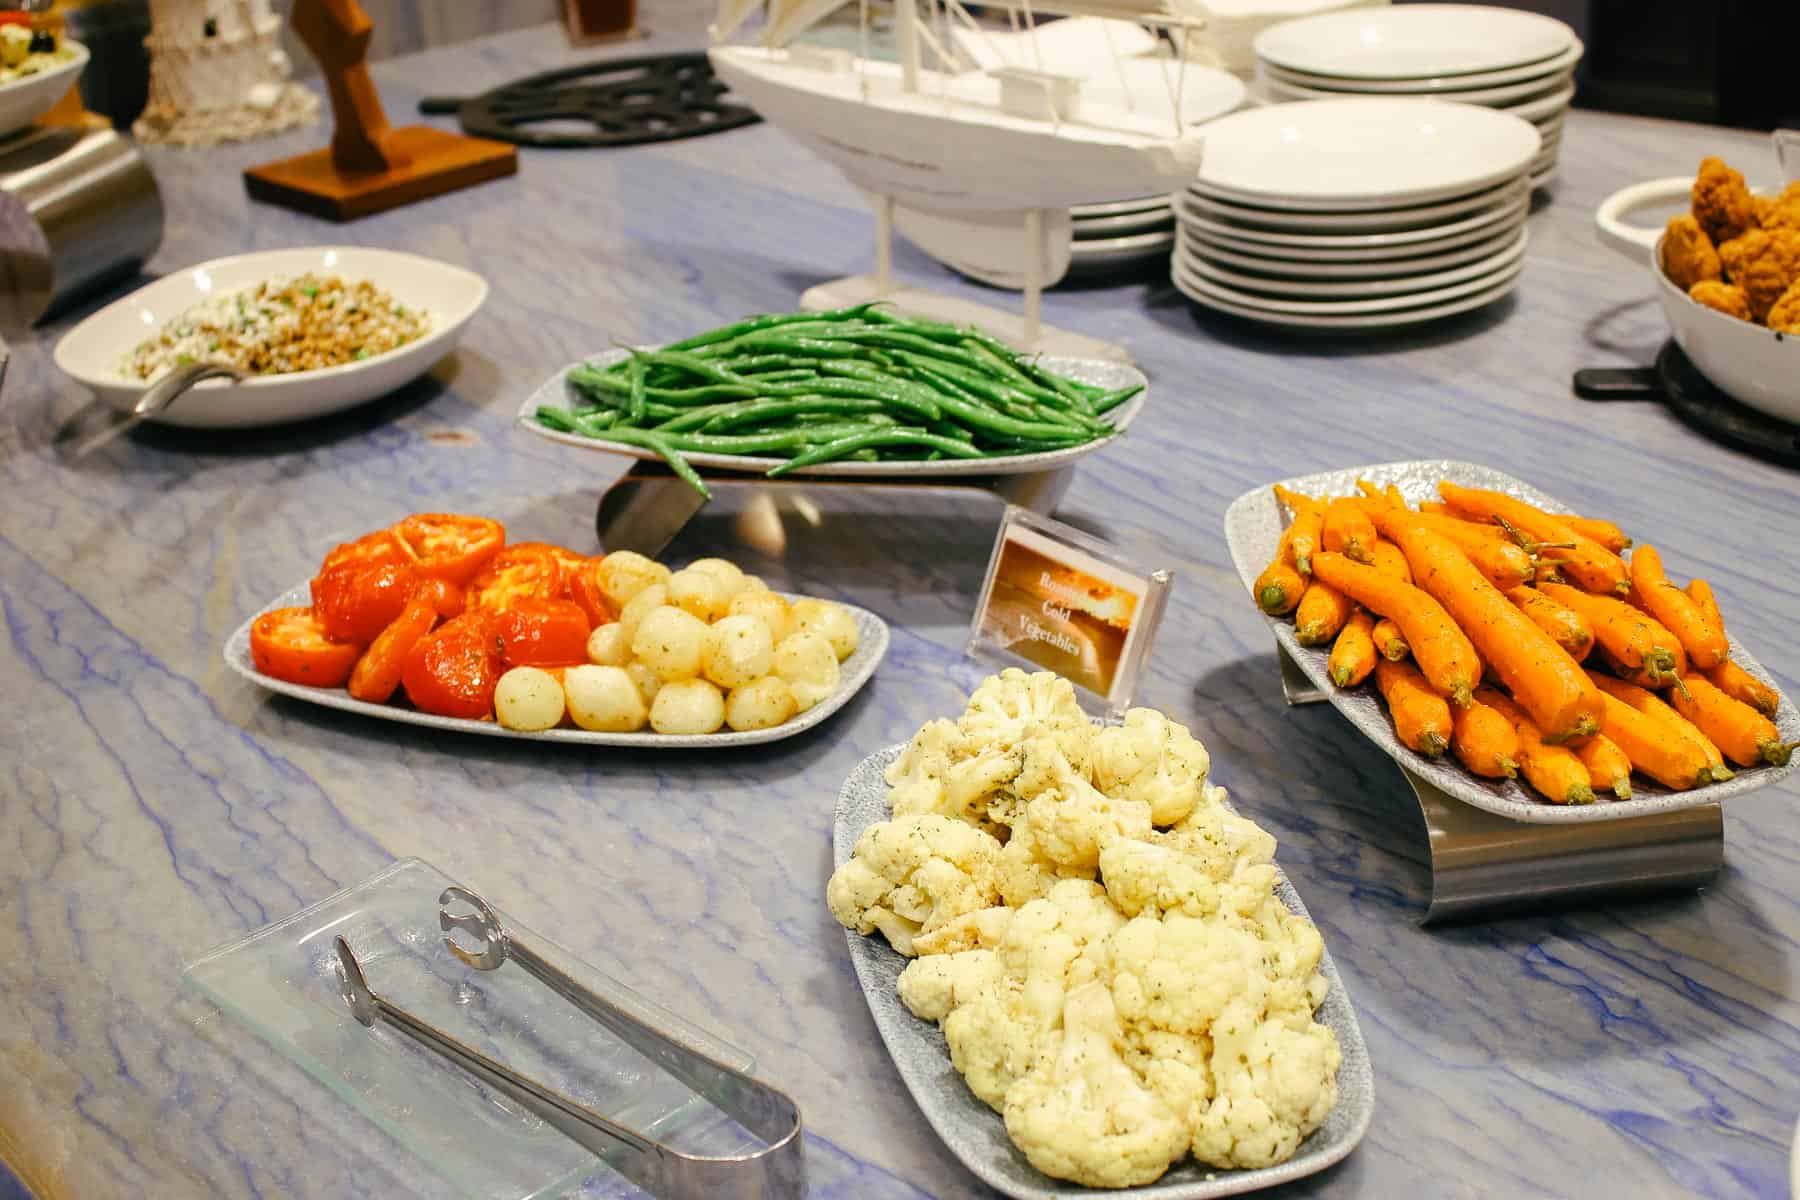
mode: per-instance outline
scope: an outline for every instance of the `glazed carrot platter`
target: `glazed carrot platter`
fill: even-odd
[[[1580,514],[1522,482],[1475,464],[1439,461],[1386,464],[1293,479],[1244,494],[1226,512],[1226,534],[1238,572],[1283,649],[1336,707],[1405,768],[1462,802],[1522,821],[1548,823],[1619,819],[1717,802],[1785,777],[1800,746],[1800,713],[1736,639],[1708,581],[1681,572],[1681,547],[1658,544],[1655,530],[1623,527],[1603,513]]]

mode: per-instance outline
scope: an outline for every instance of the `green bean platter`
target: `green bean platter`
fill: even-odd
[[[701,495],[710,495],[696,468],[759,472],[768,476],[958,476],[1016,474],[1053,468],[1095,449],[1125,430],[1146,400],[1146,380],[1136,369],[1116,362],[1022,355],[980,330],[896,316],[876,304],[834,311],[756,316],[657,349],[617,349],[567,367],[525,401],[517,417],[528,430],[557,441],[665,463]]]

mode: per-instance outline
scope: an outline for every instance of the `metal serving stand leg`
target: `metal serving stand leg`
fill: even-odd
[[[1421,923],[1427,925],[1526,910],[1565,909],[1703,886],[1714,878],[1723,863],[1723,813],[1717,803],[1674,812],[1607,822],[1559,825],[1522,823],[1461,803],[1406,769],[1400,768],[1415,794],[1426,826],[1431,872],[1431,899]],[[1291,706],[1323,701],[1325,697],[1278,644],[1284,695]]]
[[[632,550],[653,558],[663,551],[709,503],[662,464],[639,460],[600,496],[596,517],[596,535],[606,551]],[[1051,516],[1074,479],[1074,464],[1048,471],[1009,475],[928,478],[871,476],[770,480],[752,475],[700,472],[711,490],[751,489],[774,498],[850,488],[862,491],[964,490],[992,495],[1005,504],[1016,505]]]

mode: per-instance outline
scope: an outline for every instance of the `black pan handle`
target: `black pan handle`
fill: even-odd
[[[428,115],[456,115],[464,101],[461,97],[440,97],[426,97],[419,102],[420,113]]]
[[[1656,400],[1662,398],[1663,391],[1657,370],[1653,367],[1637,368],[1586,368],[1577,370],[1574,375],[1573,386],[1576,395],[1590,401]]]

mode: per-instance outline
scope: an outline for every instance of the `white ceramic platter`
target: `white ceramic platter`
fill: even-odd
[[[1406,95],[1431,95],[1448,98],[1455,93],[1534,82],[1573,70],[1583,56],[1584,48],[1578,40],[1566,51],[1542,62],[1495,71],[1400,80],[1355,80],[1296,71],[1271,63],[1260,64],[1269,78],[1303,87],[1312,87],[1338,93]]]
[[[1183,264],[1176,262],[1172,269],[1172,278],[1178,290],[1197,304],[1251,320],[1293,331],[1312,331],[1320,334],[1379,335],[1475,310],[1503,298],[1515,288],[1517,278],[1511,278],[1488,289],[1447,302],[1389,312],[1346,316],[1324,316],[1283,313],[1237,305],[1202,292],[1202,283],[1196,280]]]
[[[1458,197],[1518,177],[1539,151],[1539,132],[1527,121],[1494,109],[1413,98],[1354,97],[1253,108],[1222,117],[1206,127],[1206,152],[1195,185],[1212,195],[1283,207],[1334,210],[1384,209]]]
[[[1622,801],[1605,796],[1590,806],[1557,806],[1541,800],[1519,780],[1481,780],[1452,761],[1426,759],[1401,745],[1372,689],[1339,690],[1329,681],[1328,649],[1299,645],[1291,621],[1266,618],[1276,639],[1333,705],[1395,761],[1459,801],[1520,821],[1534,823],[1571,823],[1617,820],[1694,807],[1740,795],[1785,778],[1800,761],[1784,768],[1762,767],[1741,770],[1729,781],[1676,793],[1637,774],[1632,777],[1633,799]],[[1569,512],[1568,507],[1522,482],[1478,464],[1442,460],[1402,462],[1358,467],[1283,481],[1288,487],[1308,495],[1355,495],[1355,480],[1364,478],[1380,486],[1393,481],[1411,503],[1437,498],[1436,483],[1446,477],[1464,486],[1500,490],[1553,512]],[[1225,517],[1225,532],[1232,559],[1247,591],[1273,555],[1284,521],[1268,486],[1249,491],[1230,504]],[[1800,713],[1784,695],[1775,721],[1787,741],[1800,737]],[[1771,687],[1777,685],[1734,639],[1731,658]]]
[[[1559,118],[1566,112],[1576,92],[1572,85],[1549,96],[1502,107],[1504,111],[1535,123],[1541,123],[1552,118]]]
[[[494,721],[447,717],[424,713],[399,704],[375,704],[352,698],[344,688],[324,688],[288,683],[256,671],[249,648],[251,626],[262,612],[284,607],[311,605],[309,585],[302,583],[284,593],[246,620],[231,636],[224,649],[224,660],[232,670],[264,689],[304,701],[381,720],[471,734],[580,745],[619,746],[656,750],[705,750],[759,744],[792,737],[818,725],[844,706],[871,678],[888,649],[891,634],[886,623],[872,612],[852,605],[844,605],[858,623],[859,648],[840,664],[840,683],[837,691],[814,707],[777,727],[751,731],[726,731],[705,735],[668,735],[651,732],[620,733],[561,728],[538,732],[508,730]]]
[[[1522,196],[1511,206],[1480,212],[1439,225],[1430,225],[1420,228],[1368,233],[1300,233],[1263,229],[1217,220],[1190,205],[1185,194],[1176,197],[1175,212],[1182,226],[1212,235],[1215,240],[1277,247],[1290,252],[1395,250],[1393,257],[1451,248],[1475,238],[1490,236],[1524,219],[1529,200]]]
[[[1297,72],[1348,79],[1381,80],[1427,79],[1507,70],[1552,59],[1578,44],[1573,29],[1560,21],[1533,14],[1484,5],[1452,4],[1422,4],[1358,9],[1303,18],[1273,26],[1258,35],[1253,46],[1259,59]]]
[[[351,246],[322,246],[258,252],[213,260],[163,277],[86,318],[58,342],[53,356],[58,367],[116,409],[129,410],[150,384],[125,376],[121,364],[140,342],[158,333],[168,321],[213,296],[238,292],[269,280],[289,279],[307,272],[338,276],[349,282],[369,281],[407,307],[425,309],[431,316],[431,328],[415,341],[363,361],[316,370],[256,377],[237,385],[218,379],[198,384],[152,420],[176,426],[216,428],[253,427],[325,415],[375,399],[419,377],[453,349],[464,328],[486,298],[489,286],[481,276],[456,266],[407,253]]]
[[[1029,473],[1066,465],[1114,441],[1108,438],[1065,449],[997,458],[908,462],[834,462],[799,470],[783,478],[822,477],[904,477],[927,478],[996,476]],[[568,372],[581,363],[572,363],[558,371],[522,402],[515,419],[519,426],[538,436],[575,447],[652,461],[661,461],[656,452],[552,430],[536,421],[536,412],[541,406],[566,407],[588,400],[567,381]],[[1138,384],[1142,390],[1105,417],[1122,434],[1142,409],[1148,395],[1146,376],[1134,368],[1118,362],[1045,356],[1038,360],[1045,369],[1110,390]],[[786,461],[780,458],[687,452],[684,457],[697,468],[761,474]],[[629,351],[614,350],[592,355],[586,362],[605,367],[624,360]],[[1173,242],[1173,233],[1146,236]],[[1143,239],[1113,239],[1122,242]]]
[[[1392,312],[1456,301],[1513,282],[1521,271],[1522,265],[1516,257],[1511,264],[1459,283],[1426,291],[1367,299],[1314,300],[1288,300],[1229,287],[1204,278],[1185,262],[1178,263],[1186,272],[1190,286],[1209,301],[1215,300],[1268,315],[1325,317],[1353,317]]]
[[[1260,296],[1291,299],[1343,299],[1406,295],[1412,296],[1461,283],[1483,279],[1517,263],[1524,254],[1529,235],[1522,229],[1507,247],[1494,254],[1465,265],[1438,272],[1383,279],[1326,282],[1302,281],[1238,272],[1209,261],[1203,252],[1184,246],[1177,252],[1197,279]]]
[[[1433,94],[1432,98],[1445,102],[1498,107],[1503,105],[1539,99],[1567,89],[1572,78],[1572,68],[1552,75],[1507,86],[1461,91],[1446,91]],[[1336,99],[1357,93],[1300,84],[1266,73],[1259,81],[1259,86],[1272,98],[1290,101]]]
[[[22,77],[0,85],[0,136],[9,135],[29,125],[51,109],[75,85],[90,60],[86,47],[66,37],[59,37],[61,45],[73,51],[73,56],[69,61],[44,71]]]
[[[1520,235],[1517,229],[1511,228],[1498,236],[1482,239],[1468,246],[1436,254],[1371,261],[1316,261],[1302,253],[1292,256],[1262,254],[1269,248],[1256,246],[1224,246],[1191,233],[1182,236],[1204,258],[1218,264],[1226,264],[1263,275],[1292,279],[1338,280],[1373,279],[1389,280],[1441,271],[1495,255],[1503,250]]]
[[[1246,226],[1302,232],[1365,233],[1441,225],[1460,218],[1515,206],[1528,189],[1523,174],[1493,188],[1485,189],[1473,195],[1426,205],[1348,213],[1322,212],[1295,212],[1236,203],[1191,190],[1184,196],[1190,209],[1221,219]]]
[[[915,1017],[897,997],[896,980],[909,961],[880,938],[846,931],[849,955],[882,1041],[922,1113],[949,1149],[982,1181],[1014,1200],[1078,1200],[1109,1195],[1147,1200],[1208,1200],[1250,1192],[1309,1176],[1346,1157],[1362,1139],[1372,1119],[1375,1099],[1372,1066],[1352,1004],[1327,947],[1318,966],[1329,987],[1315,1019],[1333,1030],[1341,1050],[1337,1103],[1322,1126],[1301,1143],[1296,1155],[1280,1165],[1252,1170],[1227,1170],[1202,1166],[1190,1158],[1170,1169],[1157,1183],[1138,1188],[1098,1191],[1051,1179],[1035,1170],[1008,1137],[1002,1116],[974,1096],[952,1064],[945,1038],[935,1023]],[[834,864],[840,866],[851,857],[857,838],[869,827],[891,817],[883,771],[905,748],[896,745],[861,761],[846,780],[838,798],[833,831]],[[1276,892],[1290,911],[1307,916],[1304,904],[1280,869]]]

